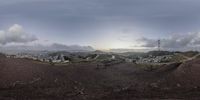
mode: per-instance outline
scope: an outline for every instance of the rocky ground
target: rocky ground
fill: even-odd
[[[97,64],[93,63],[80,63],[65,65],[52,65],[34,61],[25,59],[16,59],[10,58],[0,57],[0,99],[3,100],[64,100],[122,100],[145,99],[200,99],[200,59],[196,59],[182,63],[175,63],[168,65],[163,65],[155,69],[151,70],[145,70],[138,65],[129,63],[124,63],[116,65],[109,66],[105,68],[97,68]]]

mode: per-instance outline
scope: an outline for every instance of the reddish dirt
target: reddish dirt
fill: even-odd
[[[177,80],[175,81],[181,85],[181,86],[190,88],[194,87],[192,88],[196,88],[200,87],[200,59],[195,59],[191,61],[188,61],[180,65],[177,69],[173,71],[173,77]]]
[[[121,100],[144,99],[200,99],[200,79],[198,78],[200,75],[200,59],[193,60],[182,64],[174,64],[162,66],[156,70],[150,71],[146,71],[135,64],[126,63],[110,66],[105,69],[97,69],[97,65],[94,63],[83,63],[66,65],[54,66],[30,60],[24,59],[17,59],[0,57],[0,99],[3,100],[56,100],[54,99],[63,100]]]

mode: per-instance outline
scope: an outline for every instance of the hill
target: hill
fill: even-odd
[[[89,100],[115,100],[146,99],[180,99],[191,98],[195,99],[200,98],[200,85],[200,81],[198,77],[200,70],[200,59],[196,59],[182,63],[174,63],[172,64],[159,66],[152,70],[145,70],[139,65],[131,63],[123,63],[116,65],[111,66],[101,69],[97,68],[97,63],[77,63],[66,65],[55,65],[55,66],[48,64],[34,61],[26,59],[19,59],[0,57],[0,99],[5,100],[3,99],[11,100],[9,99],[32,100],[38,99],[47,100],[63,99],[82,100],[82,99]]]

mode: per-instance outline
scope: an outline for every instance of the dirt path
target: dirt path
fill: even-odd
[[[181,62],[183,62],[190,61],[197,58],[199,56],[200,56],[199,52],[197,55],[196,53],[196,55],[192,57],[188,57],[183,55],[181,56],[184,56],[186,59]]]

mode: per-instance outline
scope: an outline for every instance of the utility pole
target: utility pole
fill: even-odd
[[[160,42],[161,42],[159,38],[158,43],[158,51],[160,51]]]

